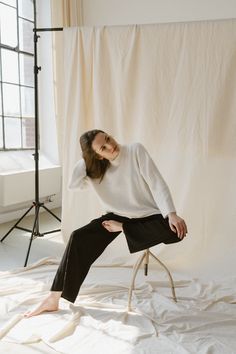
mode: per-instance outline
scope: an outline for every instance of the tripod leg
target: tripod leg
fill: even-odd
[[[137,261],[133,268],[133,275],[131,284],[129,289],[128,302],[127,310],[130,311],[131,311],[131,302],[132,292],[134,288],[135,279],[139,268],[145,256],[145,253],[143,253]]]
[[[25,268],[27,264],[30,251],[31,245],[35,231],[38,221],[39,210],[39,206],[36,206],[35,218],[33,227],[31,236],[29,245],[27,253],[25,262],[24,266]]]
[[[46,207],[43,205],[41,206],[47,211],[54,217],[59,221],[61,222],[61,220],[52,212]]]
[[[11,232],[21,221],[30,211],[34,206],[33,204],[25,213],[14,225],[1,240],[1,243]]]
[[[150,251],[149,251],[151,256],[165,269],[169,277],[169,279],[171,287],[173,298],[176,303],[177,301],[177,300],[175,292],[174,284],[173,279],[167,267]]]

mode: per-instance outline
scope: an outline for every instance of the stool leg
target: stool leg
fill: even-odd
[[[148,274],[148,270],[149,256],[149,252],[148,248],[145,252],[145,257],[144,272],[145,276],[149,275]]]
[[[175,292],[174,283],[171,275],[167,267],[150,251],[149,251],[151,256],[165,269],[169,277],[169,279],[171,286],[172,293],[174,301],[177,302],[177,300]]]
[[[131,284],[129,289],[128,302],[127,310],[130,311],[131,311],[131,302],[132,292],[134,288],[135,279],[139,268],[142,262],[145,257],[145,251],[139,258],[133,268],[133,275]]]

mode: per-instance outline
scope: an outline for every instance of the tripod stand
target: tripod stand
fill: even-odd
[[[50,29],[37,29],[36,22],[36,0],[34,0],[34,18],[35,28],[33,29],[34,35],[34,87],[35,109],[35,153],[33,154],[35,162],[35,200],[32,205],[24,214],[14,225],[4,236],[0,241],[2,242],[15,228],[26,231],[31,233],[31,236],[28,248],[24,266],[24,268],[27,264],[32,242],[34,238],[39,237],[43,237],[44,235],[60,231],[60,229],[58,229],[42,233],[40,233],[39,228],[39,214],[40,208],[44,209],[60,222],[61,220],[52,212],[41,202],[39,200],[39,135],[38,112],[38,73],[41,68],[37,64],[37,44],[39,36],[37,35],[37,31],[50,30]],[[31,210],[33,208],[35,208],[35,216],[32,230],[27,229],[19,226],[18,225]],[[56,29],[51,29],[52,30],[63,30],[60,28]]]

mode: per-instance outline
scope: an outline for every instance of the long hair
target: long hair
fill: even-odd
[[[99,184],[101,182],[104,176],[106,171],[110,165],[110,163],[108,159],[102,158],[104,159],[99,159],[99,155],[94,151],[92,147],[92,143],[96,135],[101,132],[101,133],[105,133],[104,131],[96,129],[85,132],[85,133],[82,134],[80,138],[80,142],[82,153],[83,159],[85,160],[86,168],[86,172],[89,177],[93,179],[100,178]]]

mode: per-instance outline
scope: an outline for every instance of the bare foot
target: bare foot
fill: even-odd
[[[27,318],[38,315],[44,312],[50,312],[57,311],[59,308],[59,300],[61,293],[62,292],[52,292],[51,294],[47,296],[47,298],[42,301],[34,310],[27,312],[23,315]]]

